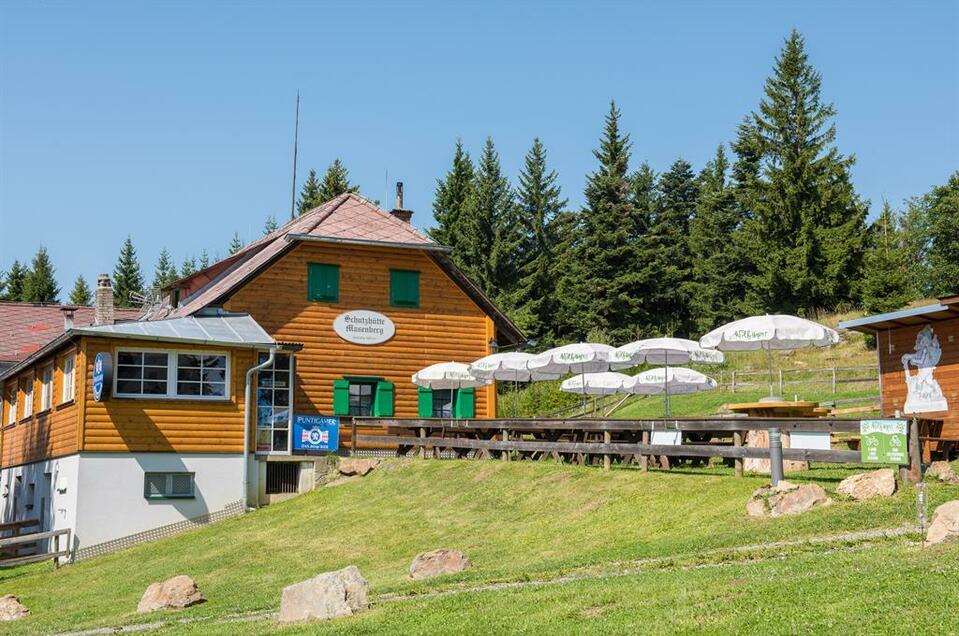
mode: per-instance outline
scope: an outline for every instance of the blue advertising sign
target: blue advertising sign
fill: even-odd
[[[95,357],[93,367],[93,397],[96,402],[101,402],[109,391],[108,387],[112,384],[112,362],[110,354],[105,352],[98,352]]]
[[[333,452],[338,450],[339,434],[339,417],[307,415],[295,415],[293,425],[293,451],[318,451]]]

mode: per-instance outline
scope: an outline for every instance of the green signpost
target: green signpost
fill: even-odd
[[[862,463],[908,464],[907,429],[907,421],[899,419],[876,419],[874,420],[862,420],[860,425],[861,443],[860,441],[861,459]]]

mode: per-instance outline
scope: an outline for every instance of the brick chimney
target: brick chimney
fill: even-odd
[[[97,284],[95,292],[95,304],[94,325],[114,324],[114,302],[112,286],[108,274],[102,273],[97,276]]]
[[[403,207],[403,182],[396,182],[396,205],[394,209],[390,211],[393,216],[406,223],[410,223],[413,212],[412,210],[408,210]]]

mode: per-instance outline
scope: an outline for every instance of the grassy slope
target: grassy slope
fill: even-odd
[[[642,474],[631,468],[604,473],[599,469],[544,463],[396,460],[359,481],[317,491],[237,519],[54,571],[48,563],[0,572],[0,593],[17,593],[34,613],[16,624],[17,633],[37,633],[143,621],[133,613],[140,595],[148,583],[182,573],[193,575],[210,601],[181,614],[193,617],[217,617],[239,612],[277,608],[281,587],[322,572],[356,563],[370,582],[373,597],[390,592],[423,592],[462,582],[479,583],[555,575],[577,567],[620,560],[669,555],[693,557],[703,550],[870,528],[898,526],[914,519],[914,499],[910,488],[886,500],[858,503],[845,502],[795,518],[752,520],[744,516],[744,504],[750,492],[766,480],[761,477],[731,478],[728,470],[720,468]],[[480,627],[484,603],[515,614],[531,610],[518,620],[532,629],[540,619],[571,614],[571,627],[579,609],[563,609],[582,583],[548,592],[529,590],[489,594],[488,602],[482,597],[424,601],[440,613],[421,616],[424,626],[441,627],[444,612],[456,614],[462,627]],[[662,592],[658,576],[643,575],[592,589],[579,603],[601,604],[607,590],[616,627],[625,629],[638,596],[654,595],[649,617],[671,615],[671,603],[688,604],[683,575],[664,573]],[[438,547],[462,548],[476,565],[462,575],[414,584],[405,577],[410,560],[417,552]],[[412,619],[389,605],[358,622],[356,626],[405,628]],[[831,491],[847,470],[829,468],[793,476],[797,480],[815,480]],[[702,572],[704,595],[724,594],[724,574]],[[930,507],[959,495],[959,487],[929,485]],[[763,581],[771,565],[745,566],[741,576]],[[903,552],[902,569],[925,570],[913,553]],[[510,610],[514,593],[525,600]],[[726,620],[729,608],[710,620]],[[799,567],[792,576],[803,577],[804,568]],[[336,629],[354,629],[345,621]]]

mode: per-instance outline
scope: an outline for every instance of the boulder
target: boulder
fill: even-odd
[[[896,492],[897,484],[894,469],[882,469],[853,475],[842,480],[836,489],[838,493],[860,501],[876,497],[890,497]]]
[[[10,594],[0,597],[0,621],[11,621],[19,619],[29,615],[30,611],[27,607],[22,604],[17,596]]]
[[[927,532],[926,541],[927,544],[936,544],[959,537],[959,500],[954,500],[943,504],[936,508],[933,515],[932,520]]]
[[[952,467],[951,464],[945,461],[936,461],[931,464],[925,474],[939,479],[940,481],[951,484],[959,484],[959,476]]]
[[[351,476],[356,475],[363,476],[367,475],[370,471],[380,463],[380,459],[370,458],[351,458],[341,459],[338,466],[339,473],[346,476]]]
[[[340,570],[324,573],[308,580],[285,587],[282,591],[279,619],[280,623],[287,623],[308,620],[324,620],[351,615],[368,607],[368,584],[356,566],[352,565]]]
[[[410,579],[422,579],[431,577],[456,573],[464,570],[470,566],[470,561],[466,554],[458,550],[444,549],[438,549],[418,554],[413,560],[410,567]]]
[[[776,487],[770,485],[759,488],[752,495],[746,506],[747,515],[754,517],[779,516],[796,514],[805,512],[816,506],[830,505],[832,501],[821,487],[815,484],[799,485],[785,481],[781,481]]]
[[[204,602],[206,600],[191,577],[184,575],[178,575],[165,581],[152,583],[145,591],[137,607],[137,613],[147,613],[163,609],[180,609]]]

